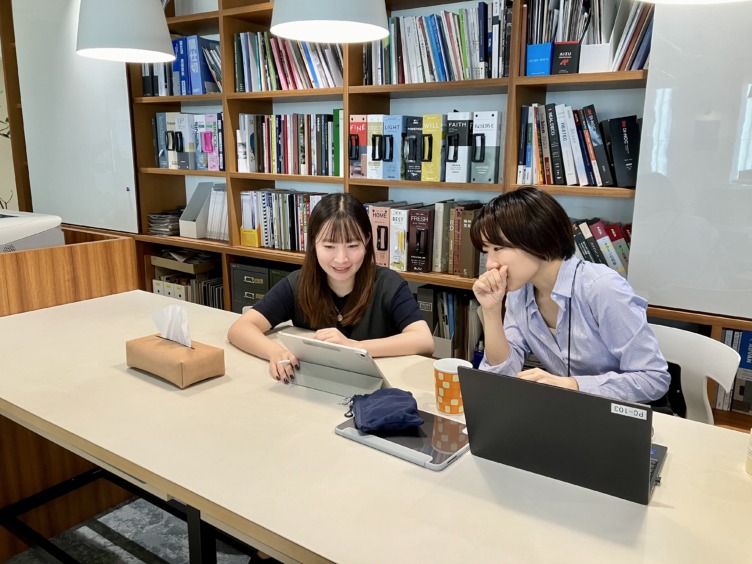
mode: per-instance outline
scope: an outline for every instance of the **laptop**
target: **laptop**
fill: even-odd
[[[667,447],[651,444],[652,426],[652,411],[649,406],[595,395],[460,366],[459,373],[471,453],[480,457],[638,503],[647,504],[656,484],[660,482],[659,475],[666,456]]]
[[[386,385],[384,376],[368,352],[363,349],[325,342],[290,333],[280,332],[278,336],[281,342],[298,359],[300,364],[291,383],[349,398],[354,395],[371,393]]]

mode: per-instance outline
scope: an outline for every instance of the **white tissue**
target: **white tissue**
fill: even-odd
[[[161,337],[181,344],[187,347],[192,346],[188,324],[188,316],[184,307],[177,305],[171,305],[153,313],[152,317],[160,332]]]

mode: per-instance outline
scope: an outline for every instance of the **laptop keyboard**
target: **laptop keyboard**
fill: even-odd
[[[658,459],[652,458],[650,460],[650,474],[649,474],[651,482],[653,481],[656,468],[658,464]]]

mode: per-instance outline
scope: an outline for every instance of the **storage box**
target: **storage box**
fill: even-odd
[[[179,222],[180,236],[192,238],[206,238],[210,198],[213,186],[213,182],[201,182],[197,186],[188,204],[181,215]]]
[[[145,337],[134,339],[126,342],[126,362],[127,366],[148,372],[172,383],[182,389],[200,381],[225,374],[224,350],[216,347],[193,341],[191,347],[187,347],[181,344],[163,338],[158,335],[150,335]]]

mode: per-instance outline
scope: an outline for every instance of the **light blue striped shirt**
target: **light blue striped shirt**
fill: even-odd
[[[636,294],[625,279],[607,266],[583,261],[576,274],[573,294],[573,279],[579,259],[574,257],[562,262],[551,297],[559,307],[555,337],[547,326],[534,298],[534,289],[531,283],[507,295],[504,328],[510,347],[510,357],[500,365],[490,366],[485,355],[480,365],[481,369],[504,374],[517,375],[530,353],[535,354],[550,374],[567,376],[567,364],[569,328],[569,308],[571,304],[571,373],[582,391],[616,399],[643,402],[659,399],[667,392],[670,379],[665,361],[655,337],[647,322],[646,313],[647,302]]]

